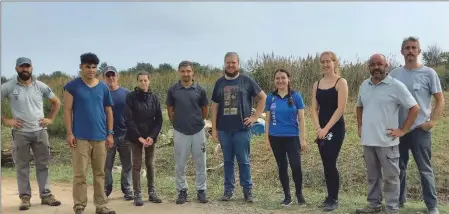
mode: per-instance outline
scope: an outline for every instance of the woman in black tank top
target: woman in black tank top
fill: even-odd
[[[316,140],[323,164],[324,172],[328,195],[324,201],[319,207],[323,208],[326,211],[331,211],[339,207],[338,199],[338,195],[340,183],[340,178],[336,163],[345,135],[345,124],[343,114],[346,106],[348,94],[347,81],[339,76],[338,65],[338,60],[335,53],[329,51],[321,53],[320,60],[323,74],[323,78],[314,84],[312,96],[312,112],[313,120],[317,136]]]

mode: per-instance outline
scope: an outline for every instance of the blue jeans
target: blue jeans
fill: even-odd
[[[252,189],[252,182],[250,164],[250,152],[251,130],[238,130],[236,131],[218,131],[218,135],[221,147],[223,153],[224,163],[224,185],[225,191],[233,191],[235,186],[235,175],[234,158],[236,158],[238,163],[239,169],[239,175],[240,185],[245,189]]]
[[[399,200],[401,204],[406,202],[406,171],[409,159],[409,151],[410,149],[418,169],[420,175],[423,197],[424,201],[428,209],[436,208],[438,203],[437,199],[435,183],[435,178],[433,170],[431,164],[431,131],[426,131],[420,128],[417,128],[400,138],[400,142],[399,146],[400,152],[400,160],[399,164],[400,170],[400,178],[401,182],[400,189],[400,196]]]

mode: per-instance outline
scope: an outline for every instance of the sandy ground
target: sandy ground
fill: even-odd
[[[2,190],[1,196],[2,204],[2,214],[30,213],[35,214],[48,214],[46,213],[57,214],[74,213],[72,208],[73,204],[72,197],[72,187],[68,184],[51,184],[51,189],[53,193],[62,203],[59,207],[52,207],[40,204],[40,199],[38,195],[38,190],[37,183],[34,181],[30,182],[32,187],[31,208],[26,211],[21,211],[18,209],[20,202],[18,195],[16,179],[10,178],[2,178],[1,188]],[[165,200],[160,204],[156,204],[146,201],[144,205],[140,207],[133,206],[132,201],[124,201],[121,192],[113,192],[109,198],[109,207],[115,210],[117,214],[125,214],[136,213],[143,214],[147,213],[156,214],[209,214],[214,214],[223,213],[219,210],[215,211],[213,207],[209,205],[200,204],[195,202],[189,202],[183,205],[177,205],[172,201],[175,199],[169,201]],[[88,189],[88,204],[85,210],[85,213],[94,214],[95,210],[92,199],[93,195],[93,190],[91,186]]]

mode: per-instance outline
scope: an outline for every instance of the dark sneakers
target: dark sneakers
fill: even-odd
[[[148,194],[149,196],[149,201],[155,203],[162,203],[162,201],[157,195],[154,189],[150,189]]]
[[[220,201],[230,201],[233,196],[233,192],[229,190],[225,190],[224,194],[223,195],[220,199]]]
[[[292,204],[292,200],[291,197],[286,197],[281,203],[281,205],[286,207]]]
[[[184,204],[187,200],[187,190],[185,189],[181,189],[183,190],[179,191],[178,197],[176,201],[176,204]]]
[[[124,199],[127,201],[133,200],[134,198],[133,192],[131,191],[129,191],[124,194]]]
[[[244,199],[245,201],[250,203],[254,202],[253,196],[252,193],[252,189],[244,189],[246,188],[243,189]]]
[[[208,203],[208,199],[207,201],[205,190],[200,190],[198,191],[197,192],[197,199],[198,199],[200,203]]]
[[[135,193],[134,196],[134,205],[137,206],[143,206],[143,202],[141,194]]]
[[[296,203],[301,206],[306,204],[306,202],[303,195],[301,194],[299,195],[297,195],[296,198]]]

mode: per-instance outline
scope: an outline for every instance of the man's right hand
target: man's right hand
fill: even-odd
[[[216,129],[212,129],[212,137],[214,142],[219,143],[218,134]]]
[[[14,127],[15,128],[20,129],[24,126],[22,126],[22,122],[21,120],[13,119],[4,119],[4,124],[10,127]]]
[[[69,146],[70,147],[74,148],[76,147],[75,138],[73,134],[68,134],[67,137],[67,143]]]

